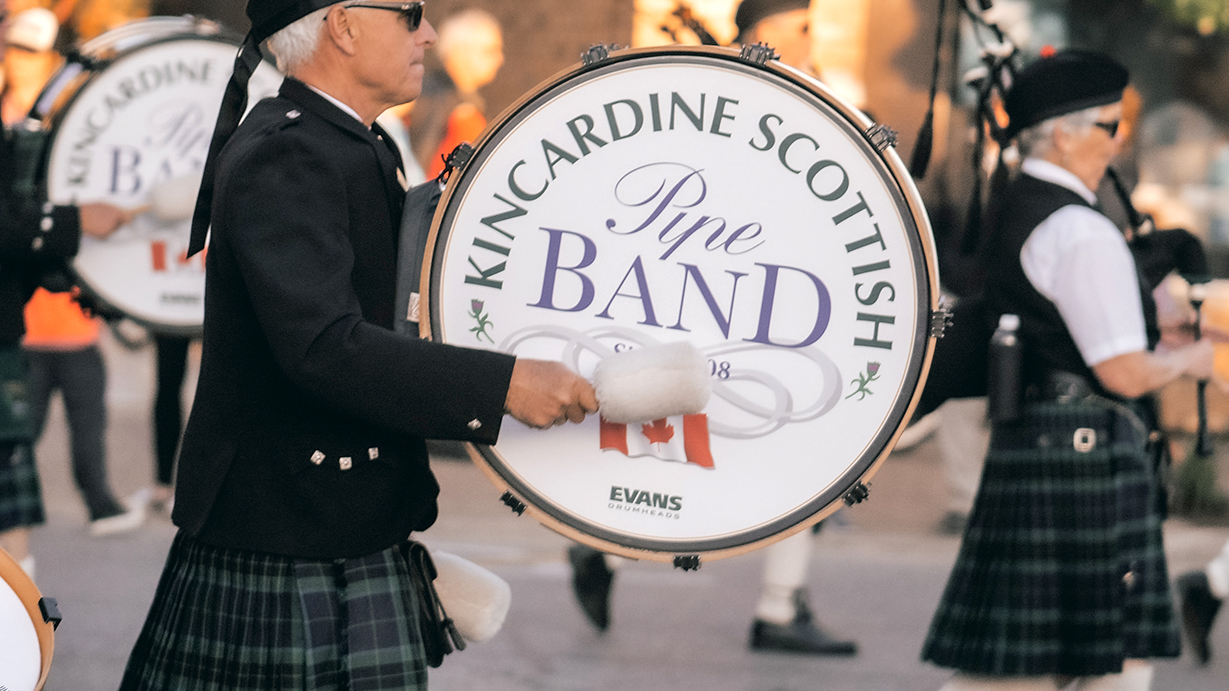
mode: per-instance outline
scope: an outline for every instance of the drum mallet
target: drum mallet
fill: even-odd
[[[1208,429],[1208,421],[1206,396],[1207,380],[1199,380],[1197,384],[1197,405],[1198,417],[1195,452],[1200,456],[1209,457],[1213,454],[1212,445]],[[1188,298],[1195,311],[1194,333],[1196,342],[1202,338],[1202,317],[1201,308],[1206,298],[1206,287],[1204,283],[1192,283],[1189,288]]]
[[[124,214],[124,224],[131,222],[134,218],[145,213],[151,212],[162,222],[170,223],[190,219],[194,213],[195,205],[201,182],[201,174],[197,173],[169,179],[154,185],[149,191],[149,200],[146,204],[128,209]]]
[[[607,421],[617,423],[634,423],[649,422],[672,416],[703,413],[711,394],[711,382],[706,359],[690,342],[676,342],[635,348],[615,353],[602,359],[594,370],[593,383],[601,414]]]

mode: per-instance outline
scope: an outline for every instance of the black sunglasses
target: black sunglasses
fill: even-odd
[[[378,9],[398,12],[405,23],[409,31],[417,31],[421,24],[424,8],[424,2],[357,2],[343,6],[347,8],[361,8]]]
[[[1094,122],[1093,125],[1105,131],[1111,139],[1116,137],[1120,124],[1119,120],[1108,122]]]

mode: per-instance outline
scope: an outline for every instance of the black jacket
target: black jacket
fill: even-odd
[[[286,79],[278,97],[257,103],[219,157],[208,254],[202,364],[196,396],[181,450],[174,519],[183,530],[210,544],[308,558],[335,558],[362,555],[383,549],[432,524],[438,487],[429,468],[424,437],[492,443],[497,439],[514,357],[427,342],[392,333],[397,234],[404,196],[395,150],[356,120],[298,81]]]
[[[80,241],[79,214],[76,207],[41,204],[30,198],[19,198],[14,192],[14,187],[28,188],[30,181],[13,179],[34,174],[32,170],[17,170],[19,157],[14,150],[13,132],[5,131],[0,147],[0,347],[18,345],[24,330],[23,307],[39,283],[39,279],[45,271],[61,267],[63,260],[76,254]]]

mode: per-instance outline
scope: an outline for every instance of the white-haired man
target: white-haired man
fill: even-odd
[[[418,2],[307,0],[251,0],[246,8],[252,24],[221,110],[194,220],[194,249],[210,234],[201,376],[181,451],[173,519],[180,528],[142,634],[130,658],[122,689],[425,689],[426,666],[417,624],[417,601],[404,546],[411,531],[426,529],[436,519],[438,486],[428,465],[425,437],[494,443],[505,411],[533,427],[580,421],[597,407],[591,386],[562,365],[422,341],[393,333],[397,237],[405,193],[397,151],[374,119],[386,108],[416,98],[421,87],[423,54],[437,39]],[[287,77],[277,97],[263,100],[231,134],[242,108],[245,83],[265,38]]]

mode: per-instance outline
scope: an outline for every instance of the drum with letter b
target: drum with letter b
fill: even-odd
[[[157,332],[191,335],[199,332],[203,321],[204,253],[189,259],[185,256],[197,190],[221,100],[241,39],[212,22],[190,17],[158,17],[127,24],[86,43],[49,83],[34,110],[48,136],[44,163],[46,196],[54,203],[108,202],[137,212],[132,220],[105,240],[85,237],[72,267],[77,281],[91,298]],[[249,106],[277,89],[282,76],[268,63],[257,68],[250,85]]]
[[[477,458],[514,508],[524,509],[559,532],[608,552],[685,564],[744,552],[810,526],[842,505],[865,498],[867,480],[887,455],[916,403],[933,349],[938,279],[932,236],[919,196],[895,151],[894,135],[799,71],[781,65],[759,49],[671,47],[591,53],[585,64],[556,76],[508,110],[485,131],[468,163],[453,174],[437,210],[421,290],[429,313],[423,334],[443,342],[562,362],[589,378],[600,361],[624,351],[686,340],[705,357],[712,395],[704,411],[627,423],[592,416],[583,423],[539,431],[505,417],[497,446],[476,448]]]

